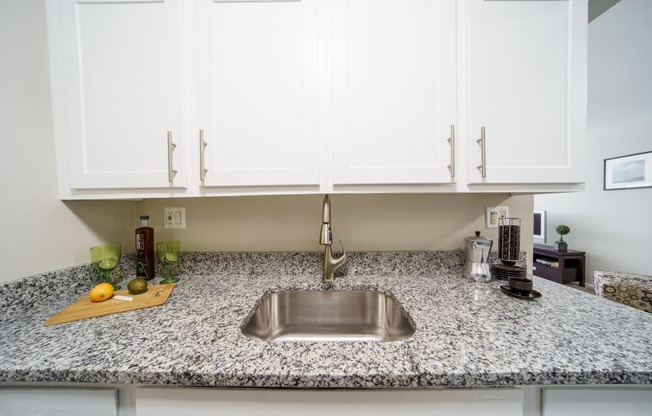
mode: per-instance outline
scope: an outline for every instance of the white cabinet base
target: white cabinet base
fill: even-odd
[[[499,416],[522,415],[523,409],[522,399],[523,395],[522,390],[517,388],[481,389],[401,390],[283,390],[271,389],[223,390],[184,388],[137,388],[136,397],[137,416],[176,416],[182,414],[191,414],[195,416],[247,416],[251,415],[282,416],[331,416],[337,414],[350,414],[358,416],[406,416],[415,415],[442,416],[447,415],[466,416]]]
[[[542,394],[543,406],[542,416],[569,416],[580,415],[603,416],[646,416],[652,414],[652,390],[646,386],[636,387],[631,386],[623,387],[615,386],[611,387],[568,387],[544,388]]]
[[[118,416],[118,389],[76,388],[34,387],[15,387],[13,388],[0,388],[0,416],[57,416],[61,415],[72,416]]]

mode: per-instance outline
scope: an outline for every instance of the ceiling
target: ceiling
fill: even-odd
[[[602,14],[621,0],[589,0],[588,19],[589,23],[590,22]]]

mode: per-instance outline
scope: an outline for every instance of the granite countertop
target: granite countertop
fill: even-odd
[[[166,305],[59,325],[43,327],[44,320],[87,293],[92,284],[87,266],[80,266],[0,284],[0,382],[74,382],[163,384],[213,386],[322,388],[368,388],[583,384],[652,384],[652,315],[587,293],[534,277],[534,286],[543,296],[531,302],[503,295],[498,287],[506,282],[476,283],[462,277],[463,252],[421,252],[417,253],[350,253],[344,276],[335,279],[334,290],[368,289],[391,293],[403,305],[418,329],[410,339],[394,342],[314,342],[272,343],[246,338],[239,329],[263,294],[292,289],[320,290],[321,253],[188,253],[183,258],[184,272]]]

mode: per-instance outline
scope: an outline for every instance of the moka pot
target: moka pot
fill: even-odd
[[[493,241],[485,237],[481,237],[479,231],[475,231],[475,236],[465,238],[466,259],[463,272],[465,277],[471,278],[477,281],[481,281],[485,282],[490,281],[492,277],[491,272],[491,267],[488,261],[489,254],[493,243]]]

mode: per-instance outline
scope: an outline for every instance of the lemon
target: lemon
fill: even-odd
[[[117,265],[117,261],[110,259],[103,259],[98,265],[99,268],[105,270],[110,270],[114,269]]]
[[[145,279],[141,278],[135,278],[129,282],[127,287],[130,294],[140,294],[146,292],[148,289],[147,281]]]
[[[113,296],[114,292],[114,287],[109,283],[100,283],[91,289],[90,294],[90,299],[94,302],[99,302],[104,301],[109,299]]]
[[[178,260],[177,254],[169,252],[171,253],[165,253],[165,261],[169,263],[176,263]]]

